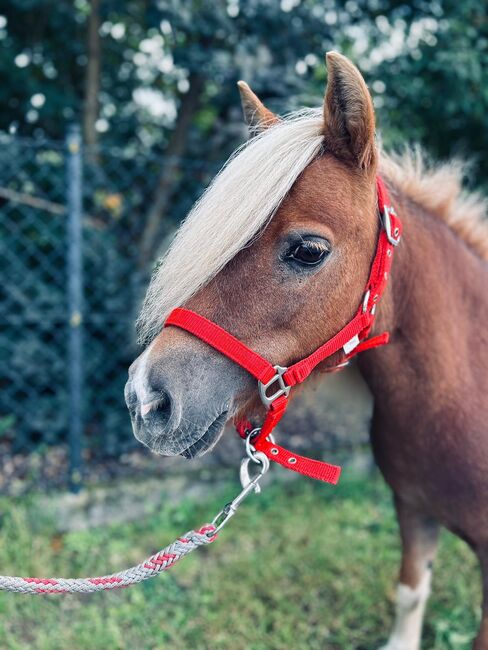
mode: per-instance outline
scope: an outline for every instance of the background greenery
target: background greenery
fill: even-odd
[[[486,115],[488,107],[488,21],[485,2],[477,0],[413,0],[409,2],[394,0],[219,0],[129,0],[123,3],[109,0],[4,0],[0,14],[0,72],[3,81],[0,91],[0,125],[22,134],[43,134],[56,139],[64,137],[66,121],[82,120],[86,141],[92,146],[111,143],[157,151],[162,161],[169,156],[221,162],[243,138],[235,81],[245,78],[274,110],[283,111],[319,103],[325,85],[324,53],[333,47],[350,56],[361,67],[375,96],[380,128],[387,143],[397,145],[407,140],[420,140],[436,158],[461,153],[477,157],[476,177],[483,182],[488,172]],[[169,209],[169,195],[186,186],[185,165],[177,161],[160,206],[163,218],[176,220],[182,216]]]
[[[0,594],[0,646],[5,649],[38,648],[44,650],[86,649],[97,650],[115,649],[234,650],[346,650],[373,650],[384,642],[392,622],[395,581],[399,560],[398,536],[389,494],[380,478],[353,479],[349,473],[337,489],[301,479],[288,484],[275,482],[254,498],[250,498],[214,544],[193,554],[162,576],[132,588],[86,596],[42,597]],[[187,502],[177,508],[166,505],[154,516],[141,522],[60,535],[50,520],[32,520],[33,499],[20,501],[15,508],[3,501],[0,506],[5,515],[0,535],[0,566],[5,573],[20,571],[25,575],[94,575],[134,564],[215,512],[237,489],[235,484],[214,495],[203,507]],[[479,618],[480,586],[474,555],[461,541],[446,533],[442,538],[427,615],[423,647],[433,650],[468,650]]]

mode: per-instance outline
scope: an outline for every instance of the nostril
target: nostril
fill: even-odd
[[[158,418],[157,419],[161,425],[168,421],[171,414],[171,400],[169,394],[164,391],[159,393],[156,397],[147,401],[141,405],[141,415],[145,420]]]

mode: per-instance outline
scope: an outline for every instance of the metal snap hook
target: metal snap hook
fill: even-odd
[[[269,470],[269,461],[263,452],[255,451],[253,459],[245,457],[241,463],[240,474],[240,478],[242,486],[242,490],[231,502],[227,503],[224,507],[215,517],[212,522],[214,528],[206,534],[209,536],[215,536],[227,523],[234,515],[240,505],[248,495],[253,492],[258,493],[260,492],[259,482],[264,474]],[[249,472],[249,463],[252,461],[260,465],[259,472],[252,477]]]
[[[268,470],[270,465],[269,460],[263,452],[255,451],[252,459],[249,457],[243,459],[241,462],[239,474],[240,481],[243,489],[247,488],[250,484],[254,482],[254,491],[257,495],[261,492],[261,488],[256,479],[260,479]],[[252,477],[249,469],[251,461],[260,465],[259,472]]]

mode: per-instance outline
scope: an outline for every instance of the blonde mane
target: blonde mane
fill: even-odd
[[[382,151],[380,155],[379,171],[405,196],[444,222],[471,248],[483,259],[488,261],[488,234],[487,201],[480,193],[464,191],[462,185],[470,166],[462,161],[456,160],[436,165],[429,162],[425,154],[420,147],[406,149],[400,154],[388,154]]]
[[[144,343],[151,341],[160,331],[166,317],[172,309],[184,303],[219,272],[222,268],[266,226],[300,174],[320,152],[323,144],[322,110],[307,110],[292,114],[248,141],[234,153],[192,209],[178,230],[173,241],[152,278],[138,322],[139,339]]]
[[[147,344],[159,333],[167,316],[172,309],[183,304],[212,279],[241,249],[250,244],[270,220],[300,174],[321,153],[323,142],[323,109],[312,109],[291,114],[247,142],[234,153],[183,221],[170,246],[153,275],[137,324],[140,341]],[[399,155],[380,154],[380,170],[404,195],[441,219],[484,259],[488,259],[488,223],[484,218],[486,214],[486,202],[477,194],[467,194],[462,191],[463,166],[456,162],[429,167],[418,148]]]

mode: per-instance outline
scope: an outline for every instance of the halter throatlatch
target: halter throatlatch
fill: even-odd
[[[387,332],[368,339],[374,322],[377,304],[385,289],[392,262],[394,249],[400,241],[403,225],[389,202],[387,190],[379,175],[376,180],[378,208],[382,226],[363,299],[355,316],[336,334],[311,354],[288,367],[274,365],[215,323],[190,310],[179,308],[172,311],[165,322],[165,326],[176,326],[194,335],[236,363],[256,378],[261,399],[268,412],[261,428],[253,430],[250,422],[242,421],[235,426],[242,437],[250,437],[254,449],[264,454],[270,460],[298,473],[333,484],[337,483],[341,471],[340,467],[298,455],[275,443],[271,434],[286,411],[289,393],[292,387],[304,381],[318,365],[342,349],[343,354],[340,363],[327,370],[334,370],[344,367],[357,353],[389,343],[389,336]]]

